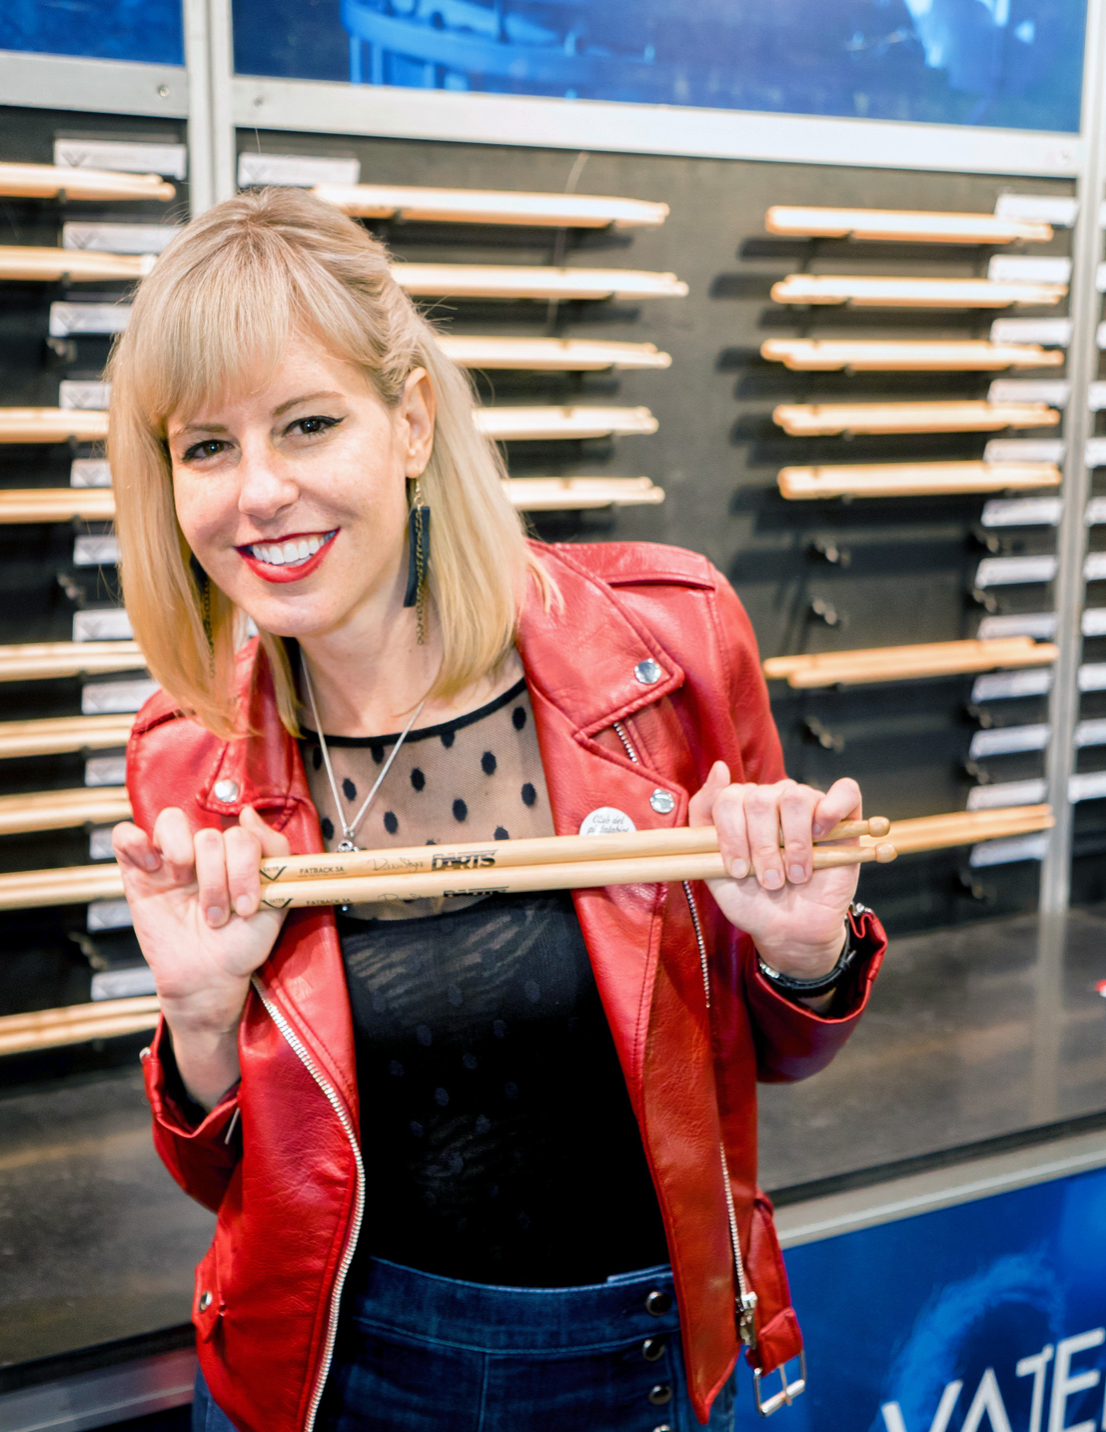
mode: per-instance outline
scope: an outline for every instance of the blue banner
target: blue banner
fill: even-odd
[[[1070,131],[1079,128],[1085,0],[691,0],[677,5],[673,0],[234,0],[235,64],[240,73],[333,79],[369,84],[700,107]]]
[[[0,0],[0,49],[31,51],[86,57],[178,65],[184,62],[181,0]]]
[[[798,1247],[786,1254],[793,1296],[807,1344],[808,1390],[771,1420],[776,1432],[1097,1432],[1106,1422],[1106,1169],[1055,1181]],[[742,1432],[765,1426],[752,1407],[747,1371],[741,1378],[737,1427]],[[779,1379],[764,1384],[766,1396],[778,1390]]]
[[[678,5],[671,0],[233,0],[235,66],[238,73],[396,86],[701,107],[1075,132],[1079,125],[1086,0],[692,0]],[[4,0],[0,5],[0,48],[176,64],[183,63],[181,0]]]

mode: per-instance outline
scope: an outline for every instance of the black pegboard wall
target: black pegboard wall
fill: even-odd
[[[786,437],[770,420],[778,401],[984,396],[988,378],[970,374],[799,374],[761,360],[758,347],[770,335],[985,337],[993,314],[784,309],[768,298],[772,282],[795,270],[971,275],[983,272],[990,251],[964,247],[780,240],[764,232],[764,212],[773,203],[825,203],[989,211],[1003,189],[1065,194],[1067,182],[596,153],[580,168],[575,152],[241,130],[238,146],[269,152],[358,156],[365,181],[561,191],[575,166],[579,191],[664,200],[672,214],[660,230],[576,231],[394,223],[373,225],[399,258],[424,261],[588,264],[675,272],[690,285],[688,298],[602,303],[432,302],[431,312],[458,332],[593,337],[653,342],[673,356],[669,371],[580,374],[492,373],[478,380],[483,398],[496,404],[582,402],[648,406],[660,421],[657,435],[609,442],[512,444],[507,455],[514,475],[649,475],[669,494],[664,506],[537,516],[534,529],[549,539],[667,541],[705,553],[733,581],[750,612],[764,655],[951,639],[974,634],[983,610],[968,595],[978,559],[981,498],[786,503],[778,496],[774,476],[783,463],[980,456],[984,439],[968,435],[811,440]],[[898,817],[963,808],[973,779],[964,768],[975,720],[967,677],[800,694],[776,683],[772,695],[792,774],[822,785],[847,772],[860,778],[870,809]],[[0,529],[0,643],[69,638],[76,599],[94,607],[114,603],[114,572],[72,566],[73,529],[44,524]],[[948,852],[865,873],[863,889],[897,929],[919,928],[1032,907],[1037,868],[1021,864],[968,876],[964,852]],[[107,356],[108,339],[86,336],[67,347],[47,344],[50,301],[118,297],[121,288],[13,283],[0,286],[0,405],[55,404],[61,378],[96,378]],[[84,910],[67,908],[0,915],[0,930],[13,957],[0,1010],[42,1007],[84,998],[91,968],[80,946]],[[0,108],[0,158],[49,163],[57,134],[180,141],[178,123]],[[63,217],[164,222],[186,217],[187,187],[174,205],[100,205],[0,199],[6,243],[57,244]],[[0,838],[0,870],[86,863],[86,831]],[[66,486],[72,452],[63,446],[0,447],[0,486]],[[7,719],[77,713],[81,705],[78,680],[8,684],[2,694]],[[76,786],[83,780],[83,758],[76,754],[0,765],[0,794]],[[1098,889],[1099,818],[1092,802],[1079,816],[1088,894]],[[1044,719],[1042,700],[1003,703],[992,718],[1006,724]],[[994,780],[1039,773],[1039,757],[1013,757],[992,765]],[[1002,595],[1004,609],[1044,609],[1051,598],[1040,590],[1014,589]],[[1006,550],[1046,550],[1050,531],[1011,532]],[[135,958],[129,935],[99,937],[109,963]],[[819,598],[844,619],[831,629],[810,613]],[[1053,245],[1028,251],[1066,253],[1070,235],[1059,230]],[[817,546],[847,552],[848,566],[827,561]]]
[[[77,610],[116,605],[118,597],[115,569],[74,565],[75,536],[102,530],[104,525],[45,523],[0,526],[0,644],[70,640]],[[87,999],[95,969],[136,963],[141,959],[133,934],[124,930],[87,934],[84,905],[0,913],[5,978],[0,993],[0,1014],[73,1004]],[[113,302],[126,295],[127,285],[0,282],[0,406],[57,406],[60,380],[100,378],[111,340],[92,334],[50,345],[49,312],[52,301]],[[178,143],[185,141],[184,125],[168,121],[0,107],[0,160],[52,164],[54,138],[81,135],[89,138]],[[174,202],[63,202],[0,196],[0,243],[59,246],[63,221],[171,223],[187,219],[187,183],[178,183]],[[102,455],[88,444],[0,444],[0,488],[67,487],[73,458]],[[90,861],[88,831],[72,829],[0,837],[0,871],[83,865]],[[82,681],[68,678],[0,684],[4,721],[79,714]],[[84,753],[0,761],[0,795],[79,787],[84,783]],[[133,1057],[135,1040],[127,1039],[104,1047],[52,1052],[48,1061],[55,1072]],[[5,1063],[5,1076],[42,1075],[42,1058]]]

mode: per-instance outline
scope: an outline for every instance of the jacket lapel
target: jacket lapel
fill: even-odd
[[[257,975],[333,1086],[339,1091],[357,1127],[359,1110],[352,1022],[334,914],[330,909],[305,908],[289,912],[277,944]],[[321,853],[325,848],[298,747],[279,719],[270,668],[263,650],[257,643],[249,679],[249,738],[226,743],[196,798],[203,810],[236,817],[244,804],[254,805],[269,823],[288,837],[293,854]],[[217,792],[228,792],[233,787],[237,794],[232,802],[221,801]]]
[[[518,644],[529,684],[555,831],[559,835],[577,834],[589,812],[613,806],[630,818],[637,829],[676,827],[686,821],[688,792],[668,775],[651,769],[640,750],[638,761],[596,742],[596,734],[660,701],[683,684],[685,674],[669,652],[625,610],[611,590],[561,553],[543,549],[543,558],[554,571],[564,609],[546,612],[536,599],[526,605],[520,621]],[[643,884],[574,892],[575,905],[632,1100],[641,1118],[641,1081],[654,977],[671,887],[661,884]],[[639,680],[634,669],[649,659],[657,663],[663,675],[650,685]],[[659,813],[649,802],[656,791],[667,791],[676,801],[670,813]]]
[[[735,1343],[733,1316],[734,1279],[721,1160],[711,1030],[689,902],[680,886],[662,883],[573,892],[577,913],[639,1125],[666,1226],[686,1346],[694,1351],[695,1393],[701,1400],[716,1390],[733,1366]],[[532,603],[520,623],[519,645],[530,686],[556,833],[573,834],[591,809],[618,806],[640,830],[686,824],[689,790],[699,774],[671,702],[662,700],[685,685],[684,672],[651,632],[643,629],[607,586],[594,580],[562,554],[544,549],[564,598],[564,611],[548,614]],[[596,733],[632,716],[638,763],[595,741]],[[634,667],[651,656],[665,675],[650,687],[638,681]],[[649,799],[659,789],[676,798],[670,814],[657,813]],[[650,749],[666,764],[660,772],[647,764]],[[689,694],[680,689],[677,703],[686,707]]]

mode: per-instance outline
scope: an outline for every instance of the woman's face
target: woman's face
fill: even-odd
[[[301,338],[290,343],[283,363],[267,387],[207,402],[198,412],[174,412],[167,425],[177,515],[186,540],[211,579],[265,631],[301,639],[336,631],[365,615],[381,617],[402,600],[406,566],[407,478],[422,474],[433,444],[434,398],[424,369],[411,373],[397,409],[385,408],[360,370]]]

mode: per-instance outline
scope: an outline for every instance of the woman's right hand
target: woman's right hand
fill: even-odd
[[[178,1065],[186,1086],[197,1101],[210,1106],[237,1077],[236,1033],[252,973],[266,960],[275,943],[286,913],[260,908],[259,862],[263,857],[288,855],[288,839],[269,828],[251,807],[242,810],[239,824],[224,831],[206,828],[193,832],[182,809],[166,808],[157,817],[152,838],[130,821],[114,828],[113,844],[140,947],[153,973],[163,1013],[172,1031]]]

